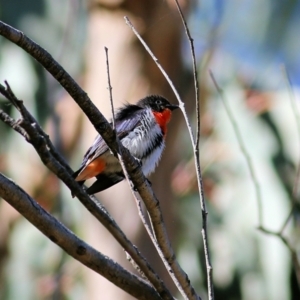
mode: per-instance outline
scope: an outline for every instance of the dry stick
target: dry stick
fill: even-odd
[[[86,115],[97,131],[103,138],[114,154],[117,155],[117,146],[114,132],[112,128],[105,118],[97,108],[91,101],[88,96],[75,81],[53,58],[48,52],[26,36],[20,31],[0,21],[0,34],[23,49],[39,62],[62,86],[70,95]],[[190,287],[187,276],[180,267],[177,261],[170,243],[159,206],[159,202],[144,176],[139,165],[126,148],[120,144],[123,158],[131,180],[143,199],[147,208],[152,214],[152,220],[155,225],[155,233],[166,255],[166,259],[173,269],[176,274],[181,273],[181,282],[185,287],[191,299],[198,299],[195,295],[194,289]],[[43,142],[48,140],[44,135],[36,137],[42,139],[41,143],[42,147],[34,146],[41,152],[38,152],[42,160],[48,168],[61,178],[67,186],[73,191],[75,196],[79,199],[92,214],[98,213],[93,211],[95,209],[90,202],[90,199],[68,174],[63,173],[70,167],[64,165],[64,160],[58,155],[59,160],[49,140],[50,146],[46,143],[47,146],[45,150]],[[49,149],[53,157],[49,157]],[[53,166],[53,158],[57,160]],[[98,218],[103,216],[99,213]],[[134,250],[132,254],[136,255]]]
[[[184,294],[184,293],[181,289],[180,284],[177,279],[175,275],[173,275],[173,270],[171,266],[172,264],[169,263],[164,254],[160,245],[153,234],[152,230],[151,229],[148,224],[142,208],[141,201],[137,196],[132,185],[130,183],[130,178],[123,160],[121,155],[119,155],[118,158],[122,167],[124,173],[131,190],[133,196],[137,204],[138,210],[139,215],[146,230],[152,242],[160,256],[166,268],[173,280],[173,281],[178,289]],[[161,287],[154,285],[154,286],[162,297],[164,298],[162,299],[175,299],[170,293],[168,289],[165,287],[163,282],[161,282]],[[149,278],[147,274],[145,274],[148,278]]]
[[[146,300],[151,299],[159,300],[161,298],[153,288],[147,282],[126,270],[122,266],[100,253],[80,239],[72,232],[45,210],[21,188],[0,173],[0,196],[13,207],[53,242],[59,246],[71,256],[99,274],[104,276],[116,285],[136,298]]]
[[[130,178],[125,165],[121,154],[119,154],[118,157],[119,161],[121,165],[126,179],[137,205],[139,215],[141,219],[142,223],[146,230],[152,242],[160,256],[166,268],[173,280],[176,286],[180,291],[181,289],[180,284],[177,279],[172,269],[171,265],[165,257],[160,245],[156,239],[153,233],[155,229],[156,228],[151,229],[147,222],[147,220],[142,207],[141,201],[134,191],[134,188],[132,184],[130,184]],[[172,297],[171,295],[172,299],[175,299]]]
[[[197,69],[195,54],[193,39],[191,35],[184,16],[180,6],[177,0],[175,0],[177,8],[179,12],[185,31],[189,41],[192,59],[193,65],[193,71],[195,92],[196,114],[197,119],[196,126],[196,136],[195,141],[193,144],[194,152],[194,156],[197,178],[198,185],[200,197],[200,202],[202,213],[202,233],[205,255],[207,275],[208,294],[209,300],[213,300],[214,298],[213,274],[213,270],[210,258],[208,239],[207,232],[207,212],[204,198],[203,189],[202,175],[200,163],[200,158],[199,145],[201,128],[200,117],[200,106],[199,87]],[[192,132],[191,134],[191,138],[193,141]]]
[[[105,47],[106,59],[107,72],[108,80],[108,87],[110,99],[111,108],[112,116],[112,120],[113,128],[114,132],[116,130],[115,117],[114,107],[112,93],[112,88],[110,78],[109,62],[108,57],[108,49],[109,48]],[[119,146],[119,142],[117,139],[117,143]],[[118,137],[117,138],[118,140]]]
[[[199,100],[200,102],[199,91],[199,87],[197,69],[195,54],[194,45],[194,41],[191,35],[187,24],[181,8],[178,2],[178,0],[175,0],[176,4],[178,10],[189,42],[190,46],[192,60],[193,66],[193,74],[194,78],[195,96],[196,110],[197,122],[197,126],[195,146],[196,146],[198,151],[199,144],[200,134],[200,105]]]
[[[235,133],[239,146],[245,158],[250,174],[252,181],[254,184],[258,208],[258,219],[259,227],[263,226],[263,220],[262,203],[261,192],[255,172],[251,158],[246,148],[241,134],[237,124],[228,104],[223,91],[219,86],[211,70],[210,69],[209,73],[215,87],[222,101],[225,108],[225,110],[228,116]]]
[[[9,126],[19,133],[27,139],[29,138],[26,132],[23,128],[19,126],[17,121],[16,121],[4,112],[1,109],[0,112],[0,119]]]
[[[300,138],[300,118],[299,114],[296,100],[291,85],[290,79],[287,71],[285,66],[283,65],[281,69],[282,71],[285,82],[288,89],[289,97],[292,110],[296,123],[297,132],[298,134],[298,138]],[[283,233],[289,221],[293,214],[296,205],[296,201],[298,190],[300,178],[300,160],[297,167],[297,171],[294,185],[293,190],[292,200],[292,205],[291,210],[286,220],[283,224],[280,230],[280,233]]]
[[[136,247],[130,242],[102,205],[96,201],[93,202],[72,178],[66,173],[70,173],[73,171],[65,170],[52,155],[50,149],[55,148],[48,143],[44,137],[45,133],[37,132],[37,126],[33,126],[31,121],[33,118],[24,106],[22,101],[19,100],[15,97],[7,82],[9,93],[1,84],[0,86],[0,92],[9,100],[17,106],[16,108],[20,111],[24,120],[21,120],[19,127],[22,126],[27,127],[27,132],[21,127],[21,128],[26,134],[25,138],[32,144],[40,156],[45,165],[65,183],[69,187],[74,191],[74,193],[85,207],[99,220],[136,262],[146,275],[154,281],[159,286],[160,282],[159,278],[145,258],[140,253]],[[164,291],[162,287],[160,291],[162,295],[164,295]],[[8,116],[4,112],[3,114],[7,118]],[[71,185],[75,183],[75,188]],[[174,299],[165,297],[164,299]],[[165,292],[166,296],[169,293]]]
[[[80,107],[94,126],[97,131],[103,138],[114,154],[117,155],[117,148],[115,136],[112,128],[105,118],[97,108],[91,101],[88,96],[73,79],[53,58],[47,51],[31,40],[20,31],[0,21],[0,34],[26,51],[42,65],[63,87]],[[155,225],[155,231],[159,241],[167,254],[166,259],[176,273],[181,273],[182,282],[191,299],[196,299],[194,289],[189,286],[189,282],[187,276],[180,267],[177,261],[170,243],[159,206],[159,202],[144,176],[139,165],[126,148],[120,144],[123,158],[131,180],[143,199],[148,209],[152,214],[152,220]],[[81,201],[92,214],[95,214],[89,202],[90,198],[85,198],[86,194],[74,181],[71,177],[64,173],[64,168],[60,164],[55,166],[60,169],[59,173],[60,177]],[[36,145],[41,152],[39,154],[42,160],[50,170],[55,171],[52,160],[49,158],[48,145],[46,150]],[[101,218],[101,214],[97,217]],[[137,253],[133,252],[134,256]],[[44,136],[43,139],[47,140]]]
[[[135,262],[129,254],[128,255],[131,263],[136,270],[144,277],[149,280],[151,284],[155,287],[162,298],[168,300],[174,299],[170,292],[166,287],[160,277],[155,272],[151,267],[150,271],[142,267]],[[133,195],[136,200],[138,200],[135,194],[133,186],[130,183],[130,179],[125,165],[123,160],[122,153],[119,146],[120,145],[120,141],[116,131],[116,126],[114,108],[113,98],[112,93],[112,89],[110,77],[109,61],[108,56],[108,49],[109,48],[105,47],[106,59],[107,72],[108,82],[108,86],[110,102],[112,115],[112,121],[114,130],[116,134],[116,139],[118,147],[118,158],[122,167],[124,173]]]
[[[66,162],[56,150],[51,142],[49,137],[42,129],[38,123],[33,116],[29,113],[21,100],[17,99],[10,87],[7,81],[5,80],[6,88],[0,84],[0,93],[8,99],[15,107],[20,113],[23,119],[25,119],[34,127],[36,131],[43,139],[50,151],[53,156],[59,163],[61,165],[71,174],[74,172],[72,170]],[[10,126],[15,130],[21,134],[28,142],[32,144],[30,137],[26,131],[21,126],[17,126],[23,130],[23,132],[19,132],[15,126]],[[22,119],[15,123],[17,124],[22,121]],[[7,118],[11,118],[8,116],[7,114]],[[10,125],[9,123],[6,124]]]
[[[135,200],[138,208],[139,215],[146,230],[153,244],[157,250],[166,268],[173,280],[178,289],[181,290],[185,297],[184,292],[181,288],[181,286],[175,275],[162,250],[160,246],[153,233],[155,229],[152,231],[148,224],[141,205],[141,200],[137,196],[135,192],[132,184],[130,184],[130,177],[127,170],[122,157],[122,152],[118,150],[118,158],[122,167],[125,177],[130,187],[130,189]],[[106,56],[107,67],[108,83],[108,90],[109,88],[111,106],[113,118],[113,123],[115,123],[114,108],[112,94],[112,89],[110,81],[109,65],[108,60],[108,50],[105,46]],[[116,137],[119,146],[120,142],[117,135]],[[157,291],[161,292],[162,286],[159,286],[160,290]],[[166,289],[169,292],[163,285],[164,291],[163,289],[164,294]],[[167,295],[168,296],[173,298],[171,294]],[[151,215],[148,217],[151,218]]]
[[[133,196],[136,202],[138,208],[138,212],[142,222],[152,242],[155,247],[165,266],[172,279],[176,286],[185,298],[185,299],[189,299],[191,298],[186,298],[184,293],[178,280],[174,274],[172,264],[167,259],[159,243],[155,237],[152,231],[147,222],[145,214],[143,212],[141,201],[137,196],[132,185],[130,183],[130,178],[123,160],[121,155],[119,155],[118,158],[122,167],[123,171],[131,190]],[[155,232],[155,226],[152,227],[153,231]],[[170,295],[171,296],[167,295],[165,296],[172,297],[172,298],[169,299],[175,299]],[[149,213],[149,218],[151,218],[151,216]],[[157,291],[160,293],[160,290]],[[200,297],[199,300],[201,300]]]
[[[103,138],[114,154],[117,155],[117,147],[115,137],[113,130],[105,118],[97,108],[91,101],[88,96],[73,79],[53,58],[47,51],[31,40],[20,31],[0,21],[0,34],[26,51],[42,65],[63,87],[80,107],[94,126],[97,131]],[[122,149],[122,155],[132,182],[135,186],[142,198],[149,212],[151,212],[151,217],[154,227],[156,236],[164,252],[166,260],[180,280],[180,284],[183,286],[183,290],[187,293],[189,299],[199,299],[190,283],[186,273],[181,268],[176,259],[176,257],[170,243],[159,206],[159,202],[144,176],[139,165],[131,155],[127,149],[120,145]],[[74,196],[81,197],[80,201],[83,201],[83,195],[87,194],[76,184],[72,178],[69,176],[64,177],[64,181],[74,192]],[[42,148],[40,156],[45,165],[54,171],[51,159],[43,157],[43,155],[49,155],[47,145],[47,151]],[[64,168],[62,168],[60,175],[62,180],[64,173]],[[86,202],[85,206],[92,212],[88,207]]]
[[[131,28],[133,32],[140,41],[152,58],[164,76],[171,87],[178,101],[186,123],[191,139],[194,150],[195,148],[195,143],[193,134],[191,126],[189,122],[187,114],[184,108],[184,103],[181,99],[180,96],[173,83],[170,79],[168,75],[162,67],[157,59],[148,46],[136,30],[130,21],[128,17],[124,17],[127,25]],[[206,221],[207,213],[203,195],[202,180],[201,171],[199,161],[199,155],[194,153],[198,183],[199,185],[201,206],[202,212],[203,223],[202,232],[204,244],[205,258],[206,259],[207,271],[209,275],[208,278],[212,278],[212,268],[210,262],[210,258],[208,248],[207,234]],[[183,279],[179,273],[180,279],[176,273],[176,276],[180,282],[184,283]]]
[[[116,153],[115,138],[111,127],[105,118],[89,98],[86,92],[82,90],[80,86],[75,81],[53,58],[48,52],[30,39],[22,32],[0,21],[0,34],[23,49],[39,62],[62,86],[70,95],[86,115],[97,131],[103,138],[113,152]]]

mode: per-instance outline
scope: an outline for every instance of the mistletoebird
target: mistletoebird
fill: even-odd
[[[168,100],[161,96],[156,95],[152,95],[139,100],[135,105],[131,104],[127,104],[119,109],[115,116],[115,124],[118,137],[120,141],[130,152],[132,156],[138,160],[145,176],[147,176],[154,171],[160,159],[165,146],[165,139],[167,131],[167,125],[171,118],[172,112],[179,106],[170,104]],[[104,190],[116,184],[125,178],[120,164],[118,160],[110,151],[102,137],[98,135],[84,156],[83,161],[79,169],[72,175],[81,185],[88,179],[95,177],[97,179],[87,190],[88,194],[94,194]]]

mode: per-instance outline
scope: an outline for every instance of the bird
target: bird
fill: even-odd
[[[165,139],[167,132],[167,125],[171,118],[172,112],[180,106],[171,104],[167,99],[159,95],[150,95],[138,101],[136,104],[126,104],[117,111],[115,115],[115,127],[116,133],[122,145],[128,149],[131,154],[140,164],[144,175],[147,176],[153,172],[158,164],[165,146]],[[91,147],[87,150],[80,167],[72,176],[82,186],[87,179],[96,177],[96,181],[87,189],[87,193],[91,195],[107,189],[123,180],[125,177],[118,159],[110,152],[109,148],[101,136],[97,135]]]

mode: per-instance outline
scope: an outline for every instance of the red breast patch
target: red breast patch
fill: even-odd
[[[157,123],[160,127],[164,135],[167,133],[167,125],[169,122],[171,118],[171,115],[172,113],[170,109],[165,109],[161,112],[153,112],[155,118]]]

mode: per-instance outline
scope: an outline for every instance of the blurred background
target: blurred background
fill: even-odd
[[[300,153],[298,107],[300,76],[300,0],[257,0],[205,1],[180,0],[194,39],[200,87],[201,121],[200,157],[208,212],[208,228],[213,267],[216,299],[233,300],[269,300],[300,299],[299,287],[289,251],[278,237],[261,233],[259,226],[278,233],[286,222],[283,233],[295,251],[299,253],[299,194],[296,182]],[[176,104],[175,97],[154,63],[125,23],[123,17],[127,15],[158,58],[182,96],[195,130],[195,101],[190,50],[174,1],[109,0],[0,0],[0,19],[19,29],[47,50],[80,84],[105,116],[110,117],[110,110],[104,46],[108,47],[114,100],[116,107],[126,102],[135,102],[147,94],[162,94]],[[118,288],[66,255],[0,198],[0,300],[31,299],[133,299]],[[166,150],[160,165],[151,179],[154,190],[159,197],[170,236],[180,262],[202,299],[206,299],[206,277],[201,230],[201,213],[191,145],[181,112],[176,111],[169,127]],[[74,170],[78,168],[83,155],[96,135],[95,130],[73,101],[49,74],[26,53],[5,39],[0,38],[0,82],[8,81],[16,95],[22,99]],[[15,181],[44,207],[95,248],[131,269],[123,251],[107,232],[70,193],[68,189],[44,167],[32,147],[18,134],[0,122],[0,171]],[[136,207],[125,181],[97,196],[128,236],[138,246],[164,278],[171,290],[175,290],[140,223]],[[262,197],[262,209],[259,209],[253,181],[227,113],[209,75],[211,69],[225,95],[252,161]],[[0,95],[0,108],[18,119],[16,112]],[[293,203],[294,210],[287,222]]]

